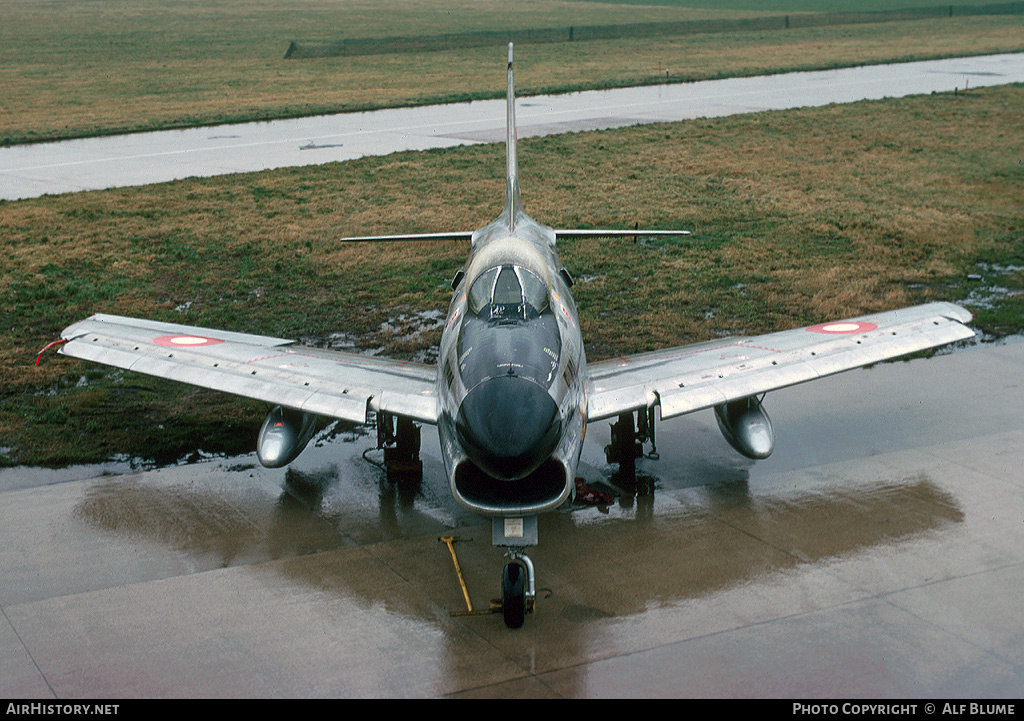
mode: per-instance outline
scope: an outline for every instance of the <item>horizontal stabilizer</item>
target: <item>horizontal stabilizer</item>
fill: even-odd
[[[589,239],[594,238],[641,237],[678,237],[691,235],[691,231],[679,230],[653,230],[631,229],[555,229],[556,239],[573,238]]]
[[[554,229],[556,239],[570,238],[589,239],[593,238],[644,237],[679,237],[692,235],[690,231],[680,230],[606,229]],[[416,241],[472,241],[473,231],[450,231],[431,233],[389,235],[346,237],[339,239],[343,242],[393,242]]]
[[[343,242],[380,242],[403,241],[458,241],[462,240],[467,241],[471,240],[473,233],[470,231],[453,231],[447,232],[414,234],[392,235],[346,237],[339,239]]]

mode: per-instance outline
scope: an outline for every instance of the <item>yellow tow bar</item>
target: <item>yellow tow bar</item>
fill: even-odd
[[[468,613],[474,613],[465,582],[461,570],[454,548],[454,542],[461,540],[458,536],[448,536],[446,537],[440,537],[439,541],[446,544],[451,555],[460,586],[462,590],[467,607]],[[452,613],[452,615],[465,615],[461,614]]]

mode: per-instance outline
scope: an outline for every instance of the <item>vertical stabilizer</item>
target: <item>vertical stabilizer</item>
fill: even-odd
[[[506,164],[507,170],[505,209],[508,215],[510,225],[514,227],[516,216],[521,210],[518,180],[517,153],[517,137],[515,115],[515,104],[513,62],[513,43],[508,44],[507,89],[507,133],[506,146],[507,160]]]

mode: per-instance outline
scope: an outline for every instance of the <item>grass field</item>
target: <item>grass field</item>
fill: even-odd
[[[591,359],[679,344],[731,333],[751,334],[938,299],[973,302],[978,327],[993,335],[1024,331],[1024,87],[1007,86],[983,90],[523,140],[519,152],[526,210],[554,226],[683,227],[696,231],[690,240],[658,243],[580,242],[563,244],[562,259],[579,280],[576,291]],[[319,341],[344,331],[357,344],[406,358],[437,341],[438,330],[407,336],[386,321],[447,308],[450,280],[468,251],[457,244],[338,246],[338,235],[475,228],[499,211],[503,186],[503,146],[489,145],[364,159],[346,163],[0,203],[0,231],[6,260],[0,278],[0,318],[7,342],[0,347],[0,463],[58,464],[105,460],[120,453],[167,462],[202,448],[210,453],[251,451],[265,406],[54,356],[33,368],[34,353],[71,322],[100,311]]]
[[[845,13],[880,11],[892,11],[897,9],[934,7],[943,3],[937,3],[933,0],[902,0],[885,2],[885,0],[608,0],[612,3],[622,5],[658,6],[693,9],[712,9],[722,11],[742,11],[762,13]],[[948,3],[963,7],[987,5],[991,3],[986,0],[967,0],[966,2]],[[575,0],[579,2],[588,2],[588,0]]]
[[[289,42],[328,43],[343,38],[744,17],[818,10],[884,9],[888,4],[866,0],[731,2],[684,0],[643,3],[552,0],[437,2],[433,0],[245,0],[134,0],[129,4],[112,0],[5,0],[0,40],[0,144],[245,120],[274,118],[496,95],[503,85],[495,70],[501,47],[297,61],[282,58]],[[660,39],[628,39],[527,46],[517,56],[525,79],[520,94],[657,82],[666,71],[671,79],[698,79],[884,61],[1019,50],[1024,49],[1024,16],[997,15],[757,32],[712,34]],[[923,5],[922,0],[904,0],[900,5]]]

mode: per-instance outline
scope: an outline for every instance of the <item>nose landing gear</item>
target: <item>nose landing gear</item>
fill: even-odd
[[[510,560],[503,568],[501,582],[501,610],[506,626],[510,628],[519,628],[524,624],[526,614],[534,610],[536,595],[535,573],[532,561],[524,552],[525,547],[538,544],[537,516],[514,517],[492,517],[492,541],[493,545],[507,548],[505,557]]]
[[[502,574],[502,613],[506,626],[510,628],[519,628],[525,623],[525,613],[532,612],[535,602],[535,580],[532,561],[521,551],[511,548],[506,555],[511,561],[505,565]]]

